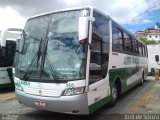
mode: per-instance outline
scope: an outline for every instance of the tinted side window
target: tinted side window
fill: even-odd
[[[146,52],[144,44],[143,46],[143,54],[144,58],[146,56]]]
[[[142,43],[142,56],[144,56],[144,52],[143,45]]]
[[[139,41],[138,45],[139,51],[139,56],[142,56],[143,55],[142,46],[142,45]]]
[[[132,48],[131,41],[131,37],[125,33],[124,34],[124,50],[127,52],[131,52]]]
[[[6,49],[2,47],[0,47],[0,67],[5,67],[5,61],[6,53]]]
[[[115,51],[122,52],[123,50],[123,38],[122,31],[114,27],[112,29],[112,50]]]
[[[148,50],[146,46],[146,55],[148,58]]]
[[[7,40],[6,43],[6,47],[1,47],[0,50],[0,66],[2,67],[6,67],[14,65],[13,64],[13,60],[15,52],[16,46],[16,45],[15,41],[11,41]]]
[[[132,41],[132,49],[133,53],[138,53],[138,44],[136,40],[134,38]]]

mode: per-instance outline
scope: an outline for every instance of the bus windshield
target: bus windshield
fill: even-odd
[[[23,48],[23,53],[16,53],[15,62],[15,75],[20,78],[26,80],[24,79],[41,80],[69,80],[84,79],[85,77],[85,73],[86,51],[87,47],[85,45],[81,45],[79,44],[78,35],[78,27],[79,17],[89,15],[88,10],[76,10],[74,11],[70,11],[55,13],[38,17],[33,18],[28,20],[24,29],[21,40],[17,41],[17,47],[22,47],[20,43],[20,41],[24,41]]]

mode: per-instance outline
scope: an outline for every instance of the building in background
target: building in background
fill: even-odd
[[[160,42],[160,26],[153,26],[149,28],[147,28],[144,30],[138,31],[134,34],[136,38],[147,38],[149,40],[154,40],[158,42]]]
[[[160,69],[160,64],[159,66],[155,60],[155,55],[159,55],[160,57],[160,44],[155,44],[153,45],[149,45],[147,46],[148,50],[148,56],[149,62],[148,71],[151,72],[151,69],[156,69],[156,68]]]
[[[155,32],[151,32],[147,34],[147,39],[150,40],[160,41],[160,32],[159,32],[153,31]]]
[[[134,34],[136,38],[146,38],[147,36],[145,31],[138,31]]]

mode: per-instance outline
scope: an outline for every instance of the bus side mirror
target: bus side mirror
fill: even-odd
[[[155,61],[158,62],[159,62],[159,55],[155,55]]]
[[[19,37],[16,41],[16,52],[20,53],[21,55],[23,53],[24,47],[24,40],[20,38]]]
[[[89,21],[90,21],[94,22],[95,20],[95,18],[93,17],[88,17],[90,16],[86,17],[79,17],[79,43],[82,44],[88,44],[88,41],[86,41],[86,38],[88,38],[89,25]]]
[[[18,38],[16,42],[16,52],[21,53],[19,54],[23,54],[24,48],[25,50],[24,45],[25,39],[26,35],[25,37],[25,33],[26,32],[22,31],[21,38]]]

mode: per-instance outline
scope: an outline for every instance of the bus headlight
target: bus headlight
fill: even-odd
[[[16,83],[15,84],[15,88],[19,90],[23,91],[23,88],[20,84]]]
[[[64,96],[68,96],[81,94],[85,92],[85,87],[80,87],[78,88],[69,88],[64,90],[63,95]]]

